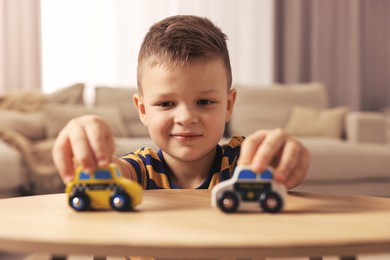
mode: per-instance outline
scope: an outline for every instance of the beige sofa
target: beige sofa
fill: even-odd
[[[312,153],[312,161],[307,178],[296,190],[322,192],[383,196],[390,197],[390,147],[386,139],[386,117],[383,113],[361,112],[350,112],[346,107],[329,108],[325,87],[318,83],[309,84],[261,86],[236,86],[239,92],[232,120],[228,126],[227,135],[238,134],[247,135],[258,129],[284,128],[303,142]],[[0,155],[2,183],[0,181],[0,197],[18,195],[22,186],[25,193],[32,194],[59,192],[63,191],[63,186],[50,160],[49,154],[53,140],[66,122],[73,117],[92,112],[103,117],[110,125],[116,137],[117,155],[121,155],[143,146],[155,147],[148,135],[148,131],[140,122],[136,111],[132,103],[132,95],[136,89],[124,88],[112,88],[100,86],[96,88],[94,106],[85,106],[79,100],[83,97],[78,96],[78,102],[55,102],[46,96],[44,104],[33,112],[21,112],[28,123],[27,118],[35,116],[34,123],[29,128],[40,134],[33,136],[32,132],[21,129],[13,122],[1,119],[4,115],[12,112],[3,110],[0,114],[0,130],[4,129],[0,143]],[[65,93],[74,92],[81,95],[79,86],[61,90]]]
[[[276,85],[262,88],[256,87],[248,88],[238,87],[238,96],[231,126],[232,133],[241,133],[246,135],[258,129],[284,128],[289,132],[299,138],[311,152],[312,160],[308,175],[304,182],[294,190],[350,194],[356,194],[382,196],[390,197],[390,144],[387,139],[386,117],[384,113],[349,111],[347,107],[329,108],[327,95],[324,85],[317,83],[295,85]]]

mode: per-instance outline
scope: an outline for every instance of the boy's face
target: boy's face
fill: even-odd
[[[227,91],[227,76],[221,59],[207,61],[198,61],[187,67],[173,66],[162,67],[158,66],[151,68],[147,66],[143,67],[142,88],[142,96],[134,94],[134,102],[138,109],[141,120],[148,128],[150,134],[156,145],[162,149],[166,155],[181,161],[193,161],[201,159],[208,155],[213,155],[215,147],[223,135],[225,123],[230,120],[236,95],[235,89]]]

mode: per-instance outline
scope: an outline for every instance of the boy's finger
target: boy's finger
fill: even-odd
[[[298,143],[299,147],[299,151],[297,157],[295,166],[291,169],[290,173],[285,176],[284,184],[286,185],[288,189],[294,188],[296,186],[303,181],[308,171],[308,169],[310,165],[310,154],[308,150],[303,146]]]
[[[96,124],[92,124],[85,128],[86,135],[88,136],[90,146],[93,154],[99,167],[104,166],[110,163],[112,158],[112,154],[114,153],[114,144],[112,135],[110,129],[105,129],[108,127]]]
[[[250,165],[257,150],[263,141],[266,135],[266,131],[262,131],[260,130],[249,136],[244,140],[241,147],[240,156],[237,163],[240,165]]]
[[[88,139],[83,127],[72,127],[69,133],[70,146],[72,147],[72,151],[74,155],[74,158],[79,165],[81,165],[86,172],[91,172],[97,168],[97,163]]]
[[[300,152],[301,148],[299,144],[293,139],[289,139],[285,144],[280,158],[279,163],[275,168],[275,179],[281,182],[285,182],[293,173],[295,167],[296,167],[300,157]]]
[[[302,182],[305,177],[307,172],[307,168],[302,164],[298,164],[294,169],[294,170],[293,174],[289,175],[287,179],[286,179],[284,183],[287,189],[291,189],[295,187],[300,183]]]
[[[73,154],[70,144],[69,140],[63,130],[59,135],[53,147],[52,154],[53,161],[61,177],[64,182],[65,183],[70,182],[73,177],[74,173]]]
[[[252,160],[252,167],[255,172],[261,172],[267,168],[270,164],[273,159],[279,152],[283,147],[288,137],[286,133],[282,130],[274,130],[269,133],[258,148]]]

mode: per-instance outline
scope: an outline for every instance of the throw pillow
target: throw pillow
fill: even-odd
[[[65,88],[60,89],[50,94],[47,94],[45,98],[46,102],[51,103],[72,104],[82,104],[84,103],[83,96],[84,88],[84,84],[80,83],[78,83]]]
[[[45,133],[43,116],[43,112],[32,112],[28,113],[15,110],[11,110],[1,109],[0,112],[0,128],[10,128],[14,130],[20,134],[32,140],[39,140],[45,138]]]
[[[147,128],[142,123],[139,118],[137,109],[133,103],[132,98],[135,93],[137,93],[137,89],[129,87],[126,88],[98,86],[95,90],[96,91],[95,102],[95,106],[105,106],[118,107],[121,111],[125,126],[126,130],[127,136],[132,137],[149,137],[149,133]]]
[[[49,138],[55,138],[64,126],[72,119],[83,115],[92,114],[100,116],[107,122],[113,132],[114,136],[119,137],[126,137],[126,132],[122,116],[119,109],[114,107],[100,107],[88,108],[84,106],[76,105],[56,105],[52,104],[45,107],[45,121],[46,131]]]
[[[288,133],[295,136],[323,136],[328,137],[341,138],[344,129],[345,117],[348,111],[348,107],[339,107],[327,109],[317,109],[298,106],[293,107],[289,118],[285,128]]]

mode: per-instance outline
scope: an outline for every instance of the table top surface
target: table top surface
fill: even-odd
[[[278,214],[270,214],[257,211],[226,214],[217,209],[211,207],[210,192],[206,190],[145,190],[143,203],[133,212],[99,211],[75,212],[68,206],[65,194],[58,194],[4,199],[0,200],[0,250],[30,252],[48,252],[66,254],[123,255],[165,257],[174,257],[180,255],[195,257],[240,257],[338,255],[347,255],[361,253],[390,252],[390,199],[374,197],[328,195],[322,194],[290,192],[287,197],[285,210]]]

